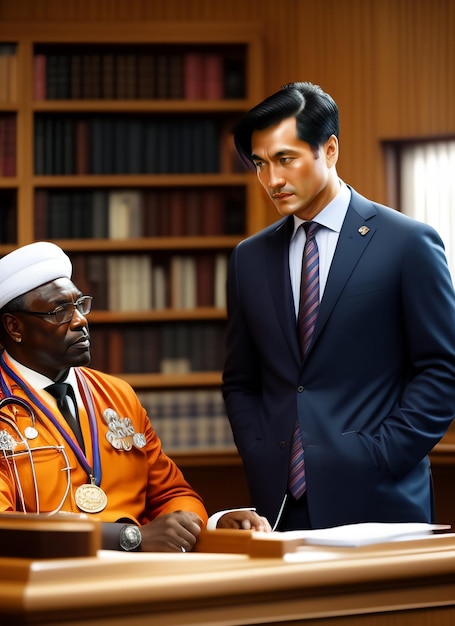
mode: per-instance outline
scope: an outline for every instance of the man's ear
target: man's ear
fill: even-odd
[[[20,326],[17,317],[10,313],[4,313],[2,321],[5,329],[8,335],[16,342],[21,342],[21,337]]]
[[[336,136],[332,134],[327,141],[324,146],[324,150],[326,158],[327,166],[332,167],[336,165],[338,158],[338,140]]]

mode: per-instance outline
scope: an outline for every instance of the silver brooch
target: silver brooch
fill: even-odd
[[[16,440],[5,430],[1,430],[3,431],[0,431],[0,450],[9,451],[13,452],[17,445],[17,444]]]
[[[106,433],[106,438],[108,441],[115,449],[128,451],[132,449],[133,445],[137,448],[143,448],[146,443],[145,436],[141,433],[136,433],[130,417],[120,418],[114,410],[109,408],[104,411],[103,416],[107,424],[109,429]]]

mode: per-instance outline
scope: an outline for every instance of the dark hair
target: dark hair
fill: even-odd
[[[315,150],[325,143],[332,134],[338,138],[339,130],[339,123],[338,108],[334,100],[317,85],[307,82],[294,82],[282,86],[280,90],[268,97],[245,114],[234,131],[234,139],[236,148],[241,158],[251,162],[251,139],[254,131],[264,129],[274,125],[290,117],[295,117],[297,121],[297,137],[301,140],[306,142]]]

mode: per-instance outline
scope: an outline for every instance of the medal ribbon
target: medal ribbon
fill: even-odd
[[[93,470],[80,447],[73,440],[69,434],[65,431],[52,414],[35,394],[24,383],[10,367],[5,362],[3,354],[1,354],[1,365],[5,371],[18,385],[24,392],[32,403],[40,409],[57,429],[76,456],[81,466],[95,485],[99,486],[101,482],[101,464],[99,448],[99,440],[93,401],[90,391],[84,378],[76,367],[75,372],[82,387],[81,391],[87,407],[91,435],[92,453],[94,466]],[[0,371],[0,383],[3,393],[7,396],[13,397],[5,382],[3,377]]]

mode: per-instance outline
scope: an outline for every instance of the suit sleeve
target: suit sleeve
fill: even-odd
[[[369,443],[375,453],[385,461],[392,475],[396,477],[403,476],[415,466],[417,462],[427,455],[443,436],[453,419],[455,410],[455,296],[442,242],[438,234],[431,227],[415,228],[404,255],[401,280],[402,306],[403,315],[401,320],[408,358],[408,376],[400,400],[381,425],[379,432]]]
[[[241,307],[238,276],[239,269],[238,262],[238,247],[233,252],[230,259],[227,284],[228,325],[226,336],[226,357],[223,375],[223,394],[225,399],[227,412],[238,448],[242,451],[242,438],[238,437],[239,432],[258,422],[257,415],[261,402],[260,360]]]

